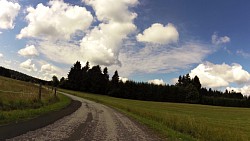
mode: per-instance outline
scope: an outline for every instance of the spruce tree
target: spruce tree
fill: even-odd
[[[119,77],[117,69],[112,77],[112,80],[111,81],[113,85],[118,85],[119,81]]]

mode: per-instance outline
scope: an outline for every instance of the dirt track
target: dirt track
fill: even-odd
[[[96,141],[156,141],[161,140],[147,131],[145,127],[138,124],[133,121],[127,117],[113,109],[98,103],[93,102],[85,99],[69,95],[68,96],[72,97],[72,99],[81,101],[82,105],[77,111],[72,114],[61,119],[52,124],[40,129],[34,130],[36,131],[31,131],[23,135],[10,139],[11,140],[45,140],[66,140],[70,141],[74,140],[91,141],[95,140]]]

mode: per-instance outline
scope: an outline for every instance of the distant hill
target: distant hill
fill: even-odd
[[[42,80],[28,75],[17,71],[5,68],[1,66],[0,67],[0,76],[2,76],[10,78],[19,80],[29,82],[35,83],[39,83],[46,84],[50,82],[48,81]]]

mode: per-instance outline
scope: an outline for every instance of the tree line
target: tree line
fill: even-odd
[[[108,95],[114,97],[130,99],[151,101],[170,102],[193,103],[198,104],[215,105],[220,106],[243,107],[250,107],[250,97],[243,96],[242,94],[234,91],[227,91],[223,92],[202,87],[198,77],[190,78],[189,74],[181,76],[179,76],[178,82],[174,85],[157,85],[144,82],[127,81],[125,82],[120,81],[118,71],[115,71],[110,80],[108,70],[107,66],[102,70],[99,65],[93,66],[91,69],[88,61],[83,68],[78,60],[70,69],[68,75],[68,79],[63,77],[59,80],[54,76],[53,80],[59,87],[79,91],[88,92],[96,94]]]

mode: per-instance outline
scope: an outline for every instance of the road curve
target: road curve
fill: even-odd
[[[75,140],[88,141],[157,141],[162,140],[151,133],[143,126],[136,123],[127,117],[113,109],[101,104],[94,102],[81,98],[64,93],[62,93],[68,96],[75,100],[82,102],[82,106],[74,113],[59,120],[54,123],[43,128],[38,129],[34,131],[31,131],[27,133],[8,140],[11,141],[22,141],[31,140],[38,141],[42,140],[45,141],[58,140],[71,141]]]

